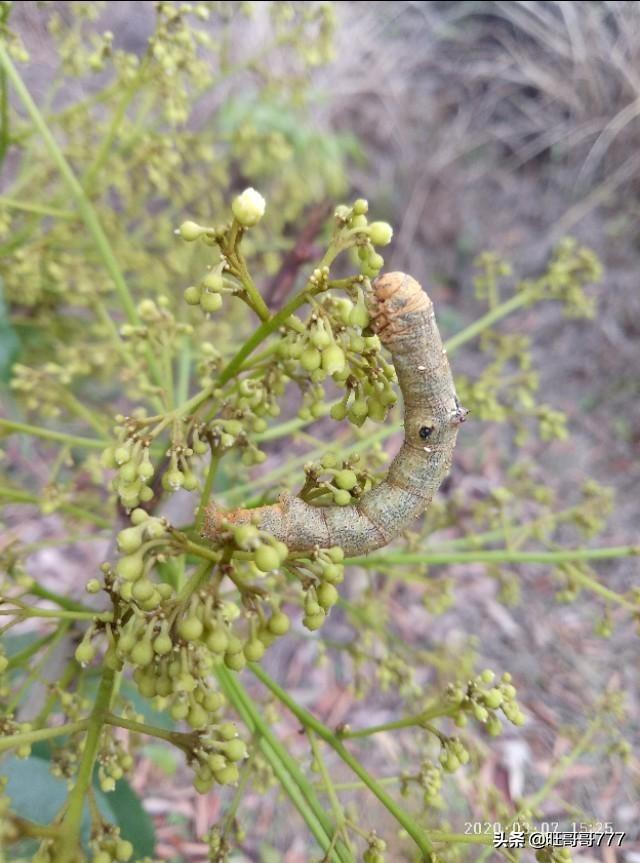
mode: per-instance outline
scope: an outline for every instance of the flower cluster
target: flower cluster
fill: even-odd
[[[484,725],[491,736],[499,735],[502,725],[497,713],[500,709],[509,722],[518,726],[524,723],[524,716],[516,701],[516,690],[511,681],[511,676],[507,671],[503,674],[500,682],[494,685],[495,673],[489,669],[485,669],[481,674],[467,683],[466,687],[456,684],[450,684],[446,694],[447,699],[456,709],[454,720],[459,727],[466,725],[468,716],[471,716]]]

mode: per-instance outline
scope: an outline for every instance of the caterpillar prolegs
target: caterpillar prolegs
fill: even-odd
[[[404,401],[404,441],[383,482],[364,494],[354,506],[315,506],[288,494],[282,495],[276,504],[253,509],[220,510],[212,503],[206,509],[203,536],[213,540],[218,537],[225,522],[237,524],[259,519],[259,527],[285,543],[292,552],[340,546],[347,555],[362,554],[386,545],[413,522],[428,506],[450,468],[459,425],[466,419],[467,411],[459,405],[447,356],[436,324],[432,301],[416,280],[404,273],[388,273],[377,278],[367,298],[372,328],[390,351]]]

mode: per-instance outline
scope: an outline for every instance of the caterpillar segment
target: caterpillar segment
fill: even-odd
[[[376,279],[367,297],[372,327],[391,354],[404,404],[404,441],[384,481],[363,495],[356,504],[348,506],[315,506],[285,492],[276,504],[253,509],[220,510],[213,502],[206,509],[202,535],[212,541],[218,537],[225,523],[238,524],[257,519],[260,528],[286,543],[291,551],[311,551],[317,547],[341,546],[346,555],[360,555],[387,545],[425,511],[450,469],[458,431],[468,412],[458,402],[447,356],[437,327],[432,301],[416,280],[404,273],[387,273]]]

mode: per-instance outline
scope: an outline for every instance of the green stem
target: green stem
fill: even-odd
[[[476,550],[468,551],[411,553],[399,552],[347,558],[344,563],[355,564],[368,568],[382,565],[423,564],[445,564],[470,562],[539,563],[558,563],[570,561],[600,560],[640,555],[640,546],[620,546],[591,549],[582,548],[553,551],[538,551],[526,552],[505,550]]]
[[[500,320],[531,301],[530,295],[525,291],[521,291],[494,308],[446,341],[447,353],[452,354],[461,346],[479,335],[485,330]]]
[[[66,810],[61,823],[61,835],[55,858],[58,863],[71,863],[78,851],[80,829],[86,796],[92,778],[95,761],[98,752],[101,734],[110,705],[116,682],[116,674],[114,670],[105,665],[91,715],[88,721],[88,726],[80,763],[73,788],[69,795]]]
[[[43,618],[67,620],[95,620],[100,618],[100,613],[96,612],[83,612],[63,610],[49,610],[33,608],[25,608],[19,607],[14,609],[0,610],[0,616],[13,616],[23,618]]]
[[[228,699],[250,730],[259,740],[259,745],[282,786],[304,819],[323,850],[327,853],[332,863],[353,863],[353,859],[343,847],[331,848],[331,839],[333,828],[322,807],[311,784],[301,772],[296,761],[277,740],[261,713],[235,675],[220,665],[216,670],[216,674]]]
[[[203,524],[206,506],[210,499],[220,458],[220,456],[212,453],[205,481],[198,506],[195,523],[195,531],[199,533]]]
[[[407,832],[427,859],[431,859],[432,844],[426,833],[406,811],[403,807],[397,804],[346,748],[336,735],[310,713],[301,707],[259,666],[252,663],[249,667],[256,677],[292,712],[305,728],[313,731],[330,745],[339,756],[364,783],[396,820]]]
[[[34,584],[26,591],[31,595],[54,602],[61,608],[69,611],[82,612],[87,612],[95,616],[98,612],[92,611],[82,604],[71,599],[58,594],[38,584]]]
[[[436,705],[431,709],[419,714],[398,720],[367,727],[363,729],[342,731],[336,736],[342,739],[351,739],[367,737],[384,731],[395,730],[411,727],[426,727],[425,723],[433,719],[443,717],[454,715],[460,709],[456,706],[450,706]]]
[[[353,850],[350,845],[348,834],[345,828],[346,818],[344,810],[336,792],[335,787],[321,753],[319,745],[313,732],[307,729],[307,736],[309,740],[315,762],[317,765],[323,780],[324,787],[328,796],[336,823],[336,833],[344,832],[345,844],[352,853]]]
[[[21,745],[30,744],[81,731],[88,727],[90,719],[87,718],[56,727],[28,731],[0,738],[0,752],[4,752]]]
[[[104,449],[108,444],[108,440],[103,440],[73,435],[66,432],[58,431],[0,418],[0,432],[17,432],[28,435],[59,442],[74,446],[91,449]]]
[[[74,212],[54,207],[30,202],[26,202],[8,197],[4,196],[0,196],[0,205],[12,209],[16,209],[21,211],[34,213],[39,215],[48,216],[55,218],[70,219],[77,218]]]
[[[188,740],[189,735],[179,732],[171,731],[158,727],[139,722],[108,712],[104,716],[104,720],[105,724],[122,728],[132,732],[154,737],[164,740],[170,743],[184,751],[188,751],[190,747]]]
[[[38,660],[35,665],[31,667],[20,687],[16,689],[11,699],[6,706],[6,713],[12,713],[22,701],[26,692],[27,692],[34,681],[38,679],[43,668],[58,645],[60,641],[66,637],[70,624],[68,623],[62,623],[55,633],[43,654]]]
[[[112,528],[112,520],[103,517],[97,514],[92,513],[84,508],[63,502],[57,505],[56,509],[72,516],[78,519],[87,521],[96,525],[102,528]],[[32,504],[40,507],[42,502],[40,497],[22,490],[0,487],[0,499],[4,499],[17,503]]]

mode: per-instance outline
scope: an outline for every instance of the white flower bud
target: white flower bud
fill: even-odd
[[[250,186],[234,199],[232,203],[232,212],[239,223],[244,227],[251,227],[257,224],[264,214],[266,206],[265,200],[261,194]]]

